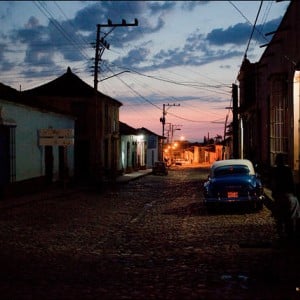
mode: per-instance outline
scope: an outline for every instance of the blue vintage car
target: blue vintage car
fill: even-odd
[[[249,204],[253,208],[259,210],[263,207],[264,192],[262,183],[255,171],[252,162],[246,159],[229,159],[214,162],[211,167],[208,179],[203,185],[204,191],[204,202],[207,207],[218,206],[222,204],[235,203]]]

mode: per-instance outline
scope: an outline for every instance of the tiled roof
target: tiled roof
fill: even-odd
[[[155,133],[144,127],[136,129],[139,131],[137,132],[145,133],[150,135],[154,135],[160,138],[164,138],[162,136]]]
[[[68,67],[67,72],[61,76],[45,84],[32,89],[26,90],[22,92],[23,95],[38,96],[47,96],[68,97],[84,97],[86,98],[94,96],[94,88],[87,84],[71,71],[70,67]],[[98,91],[98,95],[104,97],[102,96],[109,98],[113,101],[117,102],[121,107],[122,103],[108,96],[103,94]]]
[[[0,100],[5,100],[10,102],[24,105],[48,112],[61,113],[59,114],[69,115],[61,111],[52,107],[49,107],[46,105],[37,101],[27,100],[29,99],[24,99],[24,97],[22,97],[22,93],[12,88],[1,83],[0,84]]]
[[[19,94],[20,93],[16,90],[8,86],[1,83],[0,84],[0,99],[9,99],[16,98]]]
[[[137,135],[137,133],[138,133],[136,129],[128,125],[127,124],[120,121],[119,124],[119,130],[121,135]]]

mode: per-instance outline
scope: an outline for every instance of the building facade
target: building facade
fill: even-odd
[[[74,173],[74,141],[72,133],[65,137],[58,138],[51,135],[44,137],[40,134],[43,130],[52,131],[74,132],[75,124],[75,119],[70,116],[60,114],[43,109],[22,104],[19,101],[19,96],[17,92],[1,84],[0,92],[0,184],[7,193],[17,192],[31,187],[37,189],[39,185],[43,185],[54,181],[65,180]],[[1,92],[4,90],[12,92],[10,95]]]
[[[112,176],[118,172],[119,165],[119,109],[122,104],[118,101],[95,90],[83,81],[68,68],[66,73],[52,81],[38,87],[22,92],[23,102],[43,104],[45,108],[54,109],[65,114],[69,114],[76,117],[75,130],[75,177],[81,180],[96,181],[102,181],[103,178]]]
[[[153,164],[160,159],[161,148],[162,140],[162,136],[159,135],[151,131],[146,128],[142,127],[142,128],[137,128],[139,137],[138,138],[138,149],[140,149],[138,155],[139,161],[139,165],[146,168],[151,168],[155,165]]]
[[[126,173],[134,171],[141,169],[149,169],[153,167],[155,162],[159,160],[159,146],[161,142],[160,139],[161,137],[153,132],[145,128],[140,128],[136,129],[120,121],[120,139],[121,143],[120,150],[121,148],[120,157],[120,168]]]
[[[120,122],[119,126],[120,134],[120,155],[119,164],[120,162],[119,169],[123,171],[121,172],[128,173],[132,172],[138,169],[137,156],[137,152],[138,134],[136,129],[126,124],[127,123]]]
[[[243,126],[243,146],[244,156],[258,163],[266,169],[274,164],[277,153],[284,153],[287,158],[287,162],[293,169],[295,176],[299,182],[299,146],[300,142],[299,131],[299,120],[300,102],[299,104],[300,77],[299,73],[300,69],[300,1],[291,1],[287,10],[279,26],[275,32],[266,34],[273,35],[271,41],[266,45],[266,49],[258,62],[252,64],[246,57],[243,61],[238,78],[240,90],[240,116]]]

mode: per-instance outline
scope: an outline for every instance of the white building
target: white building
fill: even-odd
[[[8,87],[1,84],[0,91],[0,184],[8,193],[17,189],[22,190],[22,186],[26,186],[26,190],[31,185],[35,190],[39,185],[49,182],[61,180],[73,175],[74,167],[74,157],[73,136],[75,121],[73,117],[47,111],[41,108],[24,105],[18,102],[18,92]]]

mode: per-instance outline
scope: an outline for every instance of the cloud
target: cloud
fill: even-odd
[[[102,2],[95,2],[78,11],[73,19],[61,21],[56,20],[50,17],[47,25],[41,25],[37,17],[31,16],[27,21],[22,28],[20,28],[1,34],[2,40],[6,39],[8,43],[16,45],[21,45],[22,49],[25,49],[24,56],[24,67],[27,66],[31,68],[50,68],[56,64],[59,66],[59,62],[55,63],[55,58],[61,56],[65,60],[72,62],[87,60],[91,59],[90,53],[92,53],[92,49],[90,43],[95,41],[96,35],[96,24],[101,23],[107,23],[108,16],[116,22],[121,22],[123,18],[131,17],[128,22],[134,22],[133,15],[144,12],[147,7],[143,1],[135,3],[121,2],[110,1],[112,2],[100,1]],[[134,32],[131,28],[126,30],[119,29],[113,38],[118,42],[113,47],[120,47],[134,39],[138,38],[138,33],[133,34],[129,34],[130,31]],[[13,66],[8,63],[8,55],[7,46],[1,49],[1,56],[0,69],[7,70]],[[159,19],[157,25],[148,29],[157,30],[164,25]],[[4,9],[7,13],[12,11],[13,5],[9,5]],[[0,18],[7,20],[7,14],[0,13]],[[45,5],[39,10],[43,11],[47,6]]]
[[[138,19],[139,25],[136,27],[127,26],[123,27],[117,27],[116,30],[111,31],[112,27],[101,27],[101,36],[106,35],[106,33],[110,32],[106,39],[108,42],[113,41],[114,48],[121,48],[133,41],[138,40],[148,34],[158,32],[163,28],[165,24],[162,16],[164,12],[171,10],[174,4],[168,2],[164,4],[155,3],[144,1],[102,1],[91,4],[79,11],[71,22],[75,27],[77,31],[83,31],[88,32],[88,39],[94,41],[96,37],[96,24],[101,24],[106,25],[109,18],[113,24],[121,24],[123,18],[129,24],[133,24],[135,19]],[[149,12],[152,12],[156,14],[156,18],[149,18]],[[159,13],[159,7],[161,11]]]
[[[38,21],[35,17],[31,17],[22,29],[16,30],[13,33],[12,38],[17,42],[27,46],[25,53],[24,63],[33,66],[50,66],[54,64],[53,55],[54,55],[53,48],[54,48],[51,43],[48,30],[43,26],[40,25]]]
[[[151,57],[148,52],[148,56],[142,56],[143,60],[143,65],[137,60],[137,56],[130,56],[135,52],[129,52],[127,56],[122,58],[122,64],[135,67],[142,71],[147,71],[164,68],[186,65],[195,66],[199,66],[236,57],[242,57],[244,53],[243,49],[239,46],[245,46],[250,37],[252,26],[247,23],[239,23],[227,28],[217,28],[213,30],[205,35],[198,29],[196,30],[188,36],[185,43],[182,48],[177,47],[172,49],[162,50],[159,51]],[[280,22],[281,18],[277,18],[268,22],[265,25],[256,25],[256,34],[253,35],[253,40],[260,41],[264,38],[264,33],[270,31],[276,30]],[[220,68],[229,68],[229,66],[220,65]],[[120,61],[119,59],[116,63]]]
[[[207,34],[207,41],[212,45],[222,46],[228,44],[241,45],[245,45],[249,39],[252,29],[251,25],[247,23],[239,23],[229,27],[225,29],[219,28],[213,30]],[[277,28],[280,22],[281,18],[276,19],[272,20],[263,25],[257,25],[254,34],[252,38],[258,41],[262,41],[264,32],[273,31]]]
[[[124,19],[129,22],[134,21],[134,19],[143,14],[147,9],[147,2],[141,1],[137,2],[125,1],[98,1],[91,4],[78,11],[72,22],[78,30],[82,30],[91,32],[95,32],[96,28],[96,24],[107,24],[108,17],[114,23],[120,23]]]
[[[25,28],[27,29],[38,28],[39,26],[39,22],[37,18],[33,16],[31,16],[28,21],[26,25],[25,23]]]
[[[209,39],[198,30],[187,37],[186,42],[183,46],[165,50],[163,49],[159,51],[152,56],[151,57],[148,51],[148,55],[138,56],[142,58],[143,64],[137,58],[139,57],[133,52],[129,52],[127,56],[122,58],[122,64],[136,68],[141,71],[149,71],[161,68],[166,68],[178,66],[199,66],[235,57],[240,57],[243,55],[243,51],[237,50],[237,47],[228,47],[224,48],[214,47],[216,45],[211,45]],[[120,63],[120,59],[114,62],[116,64]]]
[[[234,44],[238,45],[245,44],[249,38],[250,36],[251,28],[248,24],[244,23],[240,23],[225,29],[220,28],[212,30],[211,32],[207,34],[207,40],[211,45],[215,45],[219,46],[227,44]]]
[[[120,66],[126,66],[129,68],[134,68],[140,71],[151,71],[163,68],[169,68],[179,66],[199,66],[235,57],[240,57],[243,55],[243,51],[237,50],[233,47],[226,50],[222,49],[215,49],[209,48],[205,41],[196,47],[192,44],[190,50],[187,44],[184,48],[177,48],[165,50],[162,50],[152,56],[147,48],[140,48],[131,51],[125,56],[114,61],[113,64]]]
[[[5,58],[5,54],[7,50],[7,48],[6,44],[2,43],[0,43],[0,71],[8,71],[13,69],[15,65],[15,64],[11,62]]]
[[[182,5],[181,3],[181,8],[184,10],[190,11],[194,10],[197,6],[201,5],[205,5],[209,3],[211,1],[207,1],[201,0],[203,1],[183,1]]]
[[[41,67],[47,69],[52,68],[52,66],[56,64],[55,59],[55,55],[62,55],[65,60],[72,61],[81,61],[85,56],[73,45],[77,43],[71,36],[71,29],[68,30],[68,26],[64,26],[54,20],[50,20],[48,25],[46,26],[41,25],[38,18],[31,16],[23,28],[13,31],[10,37],[11,42],[19,43],[26,47],[24,60],[24,64],[30,66],[31,68],[36,67]]]
[[[0,18],[1,22],[9,22],[10,18],[11,20],[12,12],[14,11],[15,5],[14,1],[6,1],[6,3],[1,3],[0,12]]]
[[[149,5],[150,13],[151,15],[154,14],[168,12],[173,9],[176,5],[176,2],[172,1],[158,2],[154,1],[156,2],[150,2]]]
[[[94,54],[90,44],[96,40],[96,24],[107,24],[108,17],[114,23],[120,24],[124,18],[128,23],[133,23],[136,17],[139,21],[139,26],[119,27],[115,29],[107,27],[101,27],[101,36],[108,34],[105,38],[116,53],[121,53],[120,49],[132,49],[127,53],[123,54],[111,62],[117,65],[135,68],[140,71],[148,71],[178,66],[199,66],[243,55],[238,46],[245,45],[249,38],[251,31],[251,26],[246,23],[239,23],[227,28],[215,28],[206,34],[197,29],[187,37],[185,42],[178,47],[163,49],[154,48],[153,34],[159,34],[165,26],[166,15],[174,11],[176,6],[183,10],[190,11],[201,5],[205,5],[210,1],[186,1],[182,2],[170,1],[91,1],[77,12],[72,19],[58,21],[50,16],[47,23],[43,25],[37,17],[31,16],[22,27],[1,35],[2,40],[12,45],[22,45],[18,48],[25,49],[24,54],[23,67],[32,73],[35,68],[38,74],[42,74],[43,71],[60,69],[61,61],[67,64],[71,62],[86,62],[86,68],[92,65],[91,60]],[[0,50],[0,70],[9,70],[13,68],[13,60],[9,58],[8,47],[4,43]],[[256,30],[266,32],[276,30],[281,18],[277,18],[263,25],[258,25]],[[6,12],[11,14],[15,4],[7,6]],[[261,39],[261,35],[255,34],[252,39]],[[0,15],[0,19],[7,18],[3,12]],[[134,49],[129,46],[136,45]],[[62,58],[58,62],[57,57]],[[144,41],[148,39],[148,44]]]
[[[133,49],[130,51],[129,51],[128,55],[122,57],[114,61],[114,64],[124,66],[122,65],[131,66],[138,68],[140,64],[141,64],[148,59],[146,58],[148,57],[150,52],[149,48],[147,48],[143,46],[141,46],[141,47]]]
[[[53,74],[58,74],[65,70],[58,66],[56,66],[55,64],[51,66],[46,68],[36,68],[35,66],[33,67],[24,68],[22,72],[21,71],[21,75],[26,78],[41,78],[47,76],[53,76]]]

